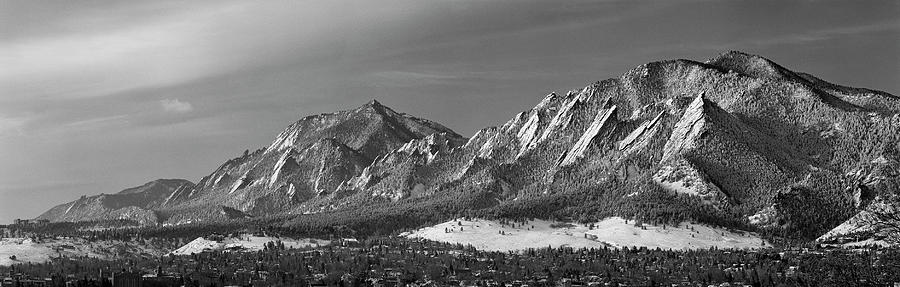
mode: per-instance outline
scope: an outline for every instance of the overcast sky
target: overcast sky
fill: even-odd
[[[37,216],[50,207],[86,195],[114,192],[158,178],[184,178],[195,182],[244,150],[266,146],[282,128],[303,116],[359,106],[374,98],[398,111],[432,119],[468,136],[481,127],[501,124],[519,111],[532,107],[547,93],[579,88],[591,82],[617,76],[638,65],[655,60],[681,58],[704,60],[731,49],[763,55],[791,69],[807,72],[834,83],[900,93],[900,1],[464,1],[298,1],[63,1],[5,0],[0,5],[0,223]]]

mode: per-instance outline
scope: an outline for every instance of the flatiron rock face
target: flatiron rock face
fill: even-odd
[[[440,134],[454,142],[461,142],[467,139],[437,123],[396,112],[376,101],[372,101],[362,106],[351,110],[305,117],[289,126],[277,136],[269,146],[228,161],[211,174],[203,178],[195,189],[172,200],[175,204],[167,205],[164,213],[170,216],[169,223],[185,222],[195,219],[221,219],[220,207],[224,206],[255,216],[261,215],[308,211],[348,195],[337,192],[347,181],[360,175],[366,167],[373,163],[376,159],[407,145],[412,141],[423,139],[435,134]]]
[[[293,214],[387,207],[413,202],[420,206],[432,200],[480,197],[461,209],[478,209],[540,201],[554,196],[588,192],[586,200],[645,200],[673,196],[722,211],[721,220],[773,226],[795,226],[806,219],[832,228],[851,217],[876,196],[895,192],[897,159],[900,142],[900,98],[880,91],[834,85],[804,73],[792,71],[762,57],[739,52],[728,52],[706,61],[670,60],[642,64],[616,78],[599,81],[566,93],[551,93],[532,108],[519,113],[500,126],[480,129],[469,140],[436,123],[396,112],[374,101],[353,110],[304,117],[281,132],[269,146],[230,160],[191,187],[174,188],[155,203],[140,208],[153,209],[166,223],[224,219],[240,215]],[[80,220],[78,216],[53,215],[60,220]],[[65,208],[56,207],[47,214],[64,214]],[[786,193],[798,190],[806,190],[800,198]],[[791,199],[809,198],[810,202],[785,202]],[[791,212],[809,208],[818,212]],[[224,206],[239,212],[222,212]],[[614,206],[605,212],[620,212]]]

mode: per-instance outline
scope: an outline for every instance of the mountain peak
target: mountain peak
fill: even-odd
[[[379,106],[383,106],[380,102],[375,99],[373,99],[371,100],[364,105],[366,106],[370,106],[374,107]]]
[[[384,105],[378,101],[373,99],[354,110],[357,112],[372,113],[379,114],[384,116],[395,117],[400,115],[396,112],[391,109],[391,108]]]
[[[365,110],[369,109],[374,110],[381,110],[386,108],[388,108],[378,101],[374,99],[372,99],[365,104],[359,107],[358,110]]]
[[[781,79],[794,78],[789,70],[764,57],[739,51],[730,51],[719,55],[707,61],[706,64],[716,66],[722,69],[735,72],[755,78],[772,79]]]
[[[745,57],[743,58],[762,57],[757,55],[748,53],[742,51],[734,50],[730,50],[719,55],[719,57],[727,56],[730,57]]]

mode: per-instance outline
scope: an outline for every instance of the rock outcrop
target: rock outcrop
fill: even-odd
[[[868,206],[875,196],[891,191],[898,178],[896,154],[900,147],[900,98],[883,92],[834,85],[804,73],[794,72],[760,56],[730,51],[708,61],[670,60],[643,64],[619,76],[564,93],[550,93],[533,108],[520,112],[500,126],[481,129],[469,140],[438,124],[397,112],[374,101],[353,110],[305,117],[287,127],[266,147],[227,161],[193,187],[174,188],[151,207],[165,223],[197,222],[243,216],[337,212],[372,208],[395,217],[410,216],[420,206],[467,204],[454,207],[453,212],[498,207],[497,215],[513,209],[540,210],[549,208],[568,209],[557,204],[561,199],[577,205],[578,212],[615,213],[648,205],[644,201],[667,200],[666,204],[698,204],[677,211],[715,209],[720,222],[745,222],[748,217],[758,224],[778,227],[785,209],[813,208],[817,211],[795,214],[831,214],[822,218],[793,218],[794,222],[814,222],[832,228],[851,216],[842,217],[847,208]],[[811,203],[777,204],[782,191],[800,186]],[[88,202],[58,207],[47,213],[62,214]],[[622,203],[624,207],[610,207],[611,202]],[[585,202],[571,200],[580,195]],[[77,217],[55,217],[75,221]]]

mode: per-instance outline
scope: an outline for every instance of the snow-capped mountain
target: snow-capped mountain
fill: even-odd
[[[172,224],[237,217],[328,212],[371,207],[378,209],[393,206],[415,209],[439,198],[478,198],[474,203],[453,210],[483,210],[493,208],[500,214],[547,208],[581,214],[590,213],[654,218],[669,216],[702,217],[709,221],[783,228],[800,237],[813,238],[853,216],[866,205],[854,200],[860,192],[879,194],[897,192],[887,182],[896,182],[897,174],[878,169],[877,158],[894,158],[900,149],[900,98],[883,92],[831,84],[810,75],[789,70],[763,57],[730,51],[706,61],[670,60],[643,64],[616,78],[596,82],[575,91],[549,94],[533,108],[517,114],[502,126],[484,128],[468,139],[436,123],[396,112],[374,101],[353,110],[305,117],[283,130],[269,146],[227,161],[191,188],[176,189],[158,205],[159,221]],[[562,195],[585,198],[573,206],[549,205]],[[804,229],[805,222],[816,222],[814,229]],[[650,208],[648,201],[667,200]]]
[[[227,206],[248,214],[259,215],[292,212],[306,212],[347,195],[338,188],[348,180],[362,173],[365,168],[380,157],[406,145],[412,140],[421,139],[438,134],[454,142],[464,141],[463,137],[440,124],[397,112],[374,100],[353,110],[305,117],[289,126],[277,136],[269,146],[226,162],[211,174],[201,179],[195,188],[174,194],[164,207],[170,219],[174,221],[228,217],[220,207]]]

